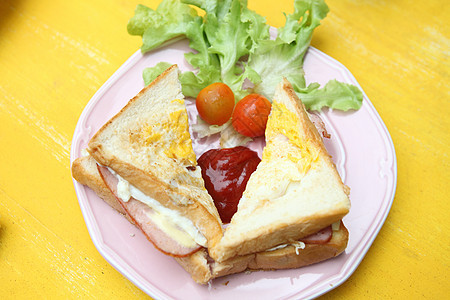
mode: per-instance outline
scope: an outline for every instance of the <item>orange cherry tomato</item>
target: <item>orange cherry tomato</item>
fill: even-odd
[[[237,103],[232,116],[232,124],[236,131],[237,131],[243,135],[250,137],[258,137],[264,135],[267,122],[271,109],[271,104],[264,96],[257,94],[250,94],[242,99]]]
[[[202,119],[208,123],[212,125],[222,125],[227,122],[230,118],[232,114],[235,102],[234,94],[230,88],[226,84],[218,82],[210,85],[201,90],[196,99],[196,106],[199,114]]]

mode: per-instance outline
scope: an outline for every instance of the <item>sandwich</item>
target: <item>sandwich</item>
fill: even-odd
[[[125,212],[159,250],[171,256],[185,256],[197,251],[202,247],[209,247],[219,239],[222,233],[222,224],[210,196],[205,189],[200,169],[197,165],[188,128],[188,118],[180,83],[178,79],[179,73],[177,66],[172,66],[154,81],[128,102],[126,106],[103,126],[89,141],[87,150],[97,163],[99,172],[107,186],[116,197]]]
[[[287,80],[283,79],[276,89],[272,103],[272,109],[268,119],[265,133],[266,145],[263,150],[262,159],[254,173],[250,177],[237,209],[220,242],[211,249],[211,256],[219,262],[238,255],[261,252],[289,241],[295,241],[310,235],[342,219],[350,210],[349,190],[343,183],[317,129],[310,120],[304,106]]]
[[[228,227],[224,228],[211,196],[207,193],[196,159],[188,129],[188,118],[178,77],[179,71],[175,64],[164,72],[128,102],[126,106],[104,125],[90,140],[85,155],[78,158],[72,163],[72,175],[80,183],[89,187],[103,200],[137,226],[155,247],[165,254],[172,256],[191,276],[196,282],[203,284],[214,278],[250,270],[270,270],[302,267],[337,256],[345,250],[348,239],[348,232],[341,220],[349,208],[348,191],[342,183],[318,133],[288,82],[284,81],[277,90],[272,111],[266,130],[267,144],[259,167],[251,176],[237,212]],[[281,206],[275,212],[280,214],[278,219],[267,218],[265,206],[270,203],[270,209],[285,204],[280,199],[280,190],[263,190],[257,189],[265,175],[279,180],[287,194],[311,189],[308,196],[302,198],[299,208],[304,209],[297,218],[287,215]],[[310,157],[303,152],[282,152],[289,143],[291,129],[308,138],[301,140],[312,153]],[[264,223],[264,232],[253,232],[253,227],[242,225],[243,219],[252,208]],[[291,128],[290,120],[284,120],[288,114],[276,112],[279,103],[281,108],[291,111],[302,126]],[[293,159],[295,163],[283,172],[272,162],[283,157]],[[263,186],[276,187],[275,181],[269,181]],[[298,182],[306,182],[300,189],[296,186]],[[320,203],[306,205],[307,200]],[[291,168],[298,171],[287,174]],[[266,192],[269,197],[260,197]]]

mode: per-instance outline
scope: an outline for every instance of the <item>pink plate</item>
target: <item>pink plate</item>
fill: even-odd
[[[320,113],[332,138],[324,142],[345,182],[351,189],[352,209],[343,220],[350,233],[348,247],[342,255],[318,264],[298,269],[245,273],[237,274],[214,280],[210,285],[203,286],[195,283],[187,272],[170,257],[158,252],[139,230],[97,197],[90,189],[74,181],[75,189],[88,230],[97,249],[110,264],[146,293],[157,299],[229,299],[233,297],[249,299],[267,299],[314,298],[340,285],[353,273],[365,255],[386,219],[394,198],[397,174],[395,152],[391,138],[383,122],[368,98],[364,96],[363,106],[358,111],[348,112],[325,110]],[[182,71],[191,70],[182,55],[190,50],[187,40],[180,40],[144,55],[138,50],[120,68],[95,94],[82,113],[75,130],[71,151],[71,162],[79,156],[94,133],[144,87],[142,76],[143,69],[163,61],[177,64]],[[311,46],[306,56],[304,65],[307,81],[324,84],[332,78],[359,86],[352,74],[340,63]],[[200,146],[194,142],[194,147]]]

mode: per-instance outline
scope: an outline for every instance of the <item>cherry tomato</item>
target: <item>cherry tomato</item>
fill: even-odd
[[[232,116],[232,122],[233,126],[237,131],[243,135],[250,137],[258,137],[264,135],[267,122],[271,109],[271,104],[264,96],[257,94],[250,94],[242,99],[237,103]]]
[[[208,123],[212,125],[222,125],[227,122],[230,118],[232,114],[235,102],[234,94],[230,88],[226,84],[218,82],[210,85],[201,90],[196,99],[196,106],[199,114],[202,119]]]

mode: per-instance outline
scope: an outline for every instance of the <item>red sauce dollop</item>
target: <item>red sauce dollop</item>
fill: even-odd
[[[257,166],[261,160],[256,153],[248,148],[241,146],[225,149],[212,149],[206,152],[198,159],[198,163],[202,171],[202,176],[205,182],[205,187],[213,199],[223,223],[229,223],[232,217],[237,210],[237,206],[251,174],[256,170]]]

